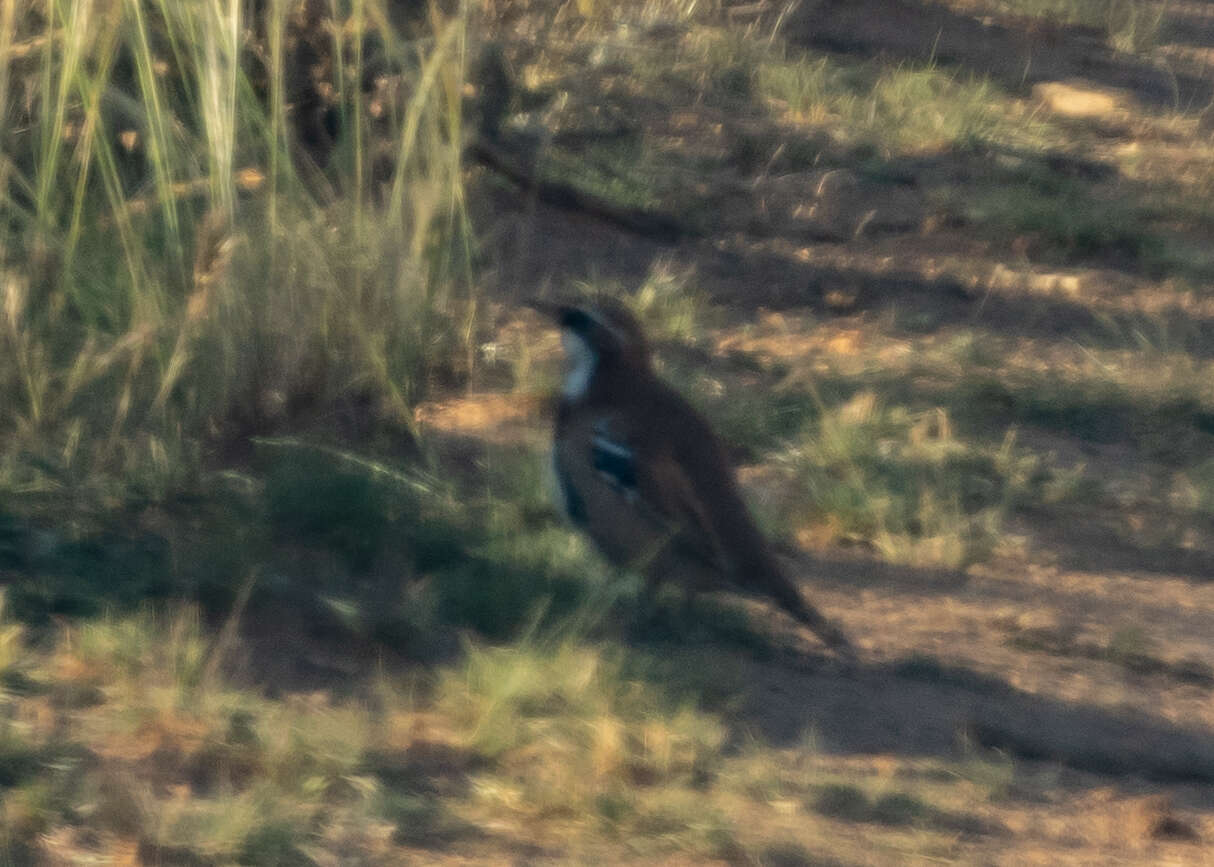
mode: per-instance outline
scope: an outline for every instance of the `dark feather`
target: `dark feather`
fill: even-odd
[[[592,440],[592,464],[595,470],[609,480],[615,487],[634,493],[637,487],[637,467],[633,450],[601,433],[597,433]]]
[[[585,504],[577,490],[572,484],[567,474],[562,471],[558,464],[556,472],[557,480],[562,498],[565,513],[569,520],[576,525],[581,526],[586,525],[587,516]]]

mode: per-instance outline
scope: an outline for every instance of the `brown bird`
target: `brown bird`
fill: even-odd
[[[649,346],[638,320],[617,303],[602,298],[585,306],[533,301],[529,305],[558,322],[568,365],[556,414],[553,457],[560,497],[567,517],[590,536],[605,557],[617,566],[637,570],[647,578],[647,596],[652,598],[662,581],[672,580],[691,590],[726,590],[768,597],[833,648],[846,651],[850,646],[842,632],[805,600],[782,569],[753,520],[739,492],[722,445],[706,420],[681,396],[657,377],[651,365]]]

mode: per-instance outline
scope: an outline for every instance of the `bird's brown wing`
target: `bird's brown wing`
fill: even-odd
[[[716,572],[724,579],[732,569],[713,527],[706,504],[702,502],[684,468],[669,451],[664,451],[646,462],[644,471],[638,477],[639,498],[665,522],[671,533],[671,546],[680,553],[697,561],[703,566]]]
[[[608,415],[597,424],[592,442],[591,461],[597,473],[619,491],[641,520],[649,525],[650,550],[637,552],[641,559],[656,557],[664,551],[669,551],[693,562],[699,569],[725,578],[729,570],[726,558],[713,527],[707,505],[699,499],[695,487],[667,438],[643,435],[626,419]]]
[[[752,518],[736,486],[724,449],[705,421],[676,395],[666,400],[674,426],[669,436],[649,440],[661,444],[660,449],[637,464],[646,470],[638,474],[637,483],[642,498],[680,529],[672,541],[682,554],[698,558],[738,591],[764,594],[821,637],[827,645],[843,650],[849,646],[844,634],[803,598],[798,588],[781,569]]]
[[[591,475],[609,492],[605,499],[584,498],[590,518],[585,528],[615,561],[648,573],[651,581],[669,578],[691,580],[698,589],[730,589],[768,596],[833,647],[846,649],[848,639],[801,596],[800,592],[779,567],[755,525],[737,489],[720,443],[695,411],[673,398],[665,402],[669,430],[644,427],[655,415],[595,414],[588,426],[589,449],[584,447],[582,460],[563,461],[573,479],[573,486],[588,490]],[[598,504],[613,500],[615,509],[598,511]]]

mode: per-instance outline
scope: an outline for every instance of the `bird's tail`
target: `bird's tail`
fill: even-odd
[[[727,541],[726,548],[733,557],[720,557],[726,562],[732,562],[732,572],[736,583],[750,592],[765,595],[777,602],[785,611],[814,633],[829,647],[843,655],[854,657],[855,653],[850,642],[842,630],[823,615],[803,597],[795,583],[787,575],[751,518],[749,512],[737,493],[730,485],[715,491],[718,504],[727,506],[732,513],[730,521],[718,521],[715,530]]]
[[[768,575],[768,589],[772,596],[784,610],[819,637],[831,649],[850,655],[854,654],[853,647],[843,631],[806,600],[792,581],[773,564]]]

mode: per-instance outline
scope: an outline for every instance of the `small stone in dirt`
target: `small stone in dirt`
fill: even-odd
[[[1119,117],[1127,111],[1127,96],[1112,89],[1093,87],[1083,82],[1044,82],[1033,87],[1033,96],[1056,114],[1077,119],[1106,119]]]

